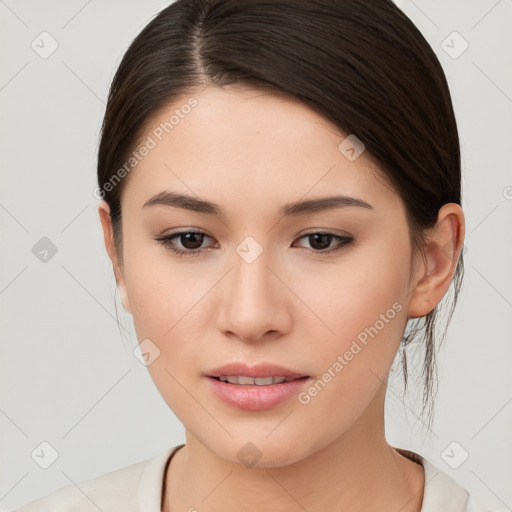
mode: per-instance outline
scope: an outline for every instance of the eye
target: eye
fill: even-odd
[[[196,256],[208,249],[201,246],[205,238],[210,238],[205,233],[197,231],[183,231],[157,238],[155,239],[158,241],[168,249],[180,256],[186,255],[189,256]],[[182,248],[178,247],[177,249],[175,246],[175,240],[178,240],[181,244]]]
[[[198,231],[183,231],[160,237],[155,239],[166,248],[179,256],[197,256],[204,252],[209,251],[212,247],[202,247],[205,238],[210,238],[206,233]],[[342,236],[327,232],[313,232],[302,236],[298,239],[308,239],[311,246],[310,252],[325,254],[341,250],[347,248],[355,239],[348,236]],[[331,247],[333,241],[337,242],[337,246]],[[176,241],[178,241],[181,247],[176,247]]]
[[[327,232],[313,232],[302,236],[299,240],[306,238],[308,239],[311,247],[310,251],[316,253],[321,253],[323,254],[338,251],[347,248],[354,240],[354,238],[349,236],[342,236]],[[338,244],[332,247],[331,244],[334,240]]]

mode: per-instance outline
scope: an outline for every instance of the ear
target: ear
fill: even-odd
[[[98,210],[103,232],[105,246],[109,257],[112,263],[118,289],[120,293],[122,303],[125,310],[131,314],[131,307],[126,290],[125,282],[122,267],[119,263],[117,251],[115,247],[113,233],[113,228],[111,220],[109,205],[103,200],[99,203]]]
[[[463,245],[465,233],[465,223],[463,211],[459,205],[454,203],[447,203],[441,207],[438,213],[438,219],[435,227],[428,232],[425,244],[425,256],[421,262],[417,262],[417,269],[414,276],[414,287],[411,292],[411,298],[408,309],[408,318],[416,318],[424,316],[431,312],[442,299],[450,286]]]

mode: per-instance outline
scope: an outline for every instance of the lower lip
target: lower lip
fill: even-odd
[[[207,377],[213,392],[221,399],[228,404],[243,410],[258,411],[270,409],[279,405],[294,396],[297,396],[305,386],[310,377],[305,377],[282,383],[263,386],[255,385],[241,385],[226,383],[211,377]]]

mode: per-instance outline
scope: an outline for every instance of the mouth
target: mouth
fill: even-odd
[[[256,377],[241,375],[220,375],[218,376],[206,376],[211,391],[218,398],[230,406],[247,411],[260,411],[272,409],[295,398],[304,390],[311,378],[307,376],[286,377],[281,375],[272,376]]]
[[[268,362],[261,362],[255,365],[250,365],[244,362],[238,362],[234,361],[204,373],[205,376],[213,378],[233,384],[244,385],[270,385],[290,381],[299,378],[309,377],[307,375],[294,371],[283,366]]]
[[[268,386],[285,383],[298,380],[304,380],[309,378],[309,376],[295,377],[294,378],[281,376],[258,377],[242,376],[244,375],[231,376],[223,375],[218,377],[212,376],[208,376],[211,378],[224,383],[242,386]]]
[[[210,389],[213,393],[226,404],[243,410],[254,411],[260,411],[274,408],[298,395],[307,386],[310,376],[274,363],[266,362],[260,362],[255,365],[250,365],[242,361],[233,361],[204,373]]]

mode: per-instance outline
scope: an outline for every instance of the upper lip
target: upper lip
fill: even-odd
[[[299,378],[307,376],[307,375],[295,372],[291,370],[281,366],[269,363],[260,363],[251,367],[241,362],[233,362],[206,372],[206,376],[210,377],[231,376],[244,376],[258,378],[281,376],[287,378]]]

